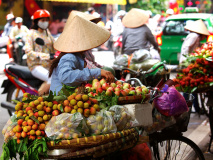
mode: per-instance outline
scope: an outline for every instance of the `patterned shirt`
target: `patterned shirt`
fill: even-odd
[[[96,62],[95,63],[95,59],[94,55],[93,55],[91,50],[87,50],[89,51],[85,51],[84,54],[85,58],[84,59],[87,65],[85,66],[90,69],[95,68],[102,68],[102,66]]]
[[[28,33],[26,37],[25,52],[27,55],[27,63],[30,70],[33,70],[35,66],[42,66],[48,70],[49,70],[50,64],[50,57],[49,53],[54,53],[55,51],[53,47],[54,40],[49,31],[50,30],[44,30],[43,32],[39,32],[38,30],[31,29]],[[43,46],[38,44],[35,42],[36,38],[40,38],[44,40],[45,44]]]

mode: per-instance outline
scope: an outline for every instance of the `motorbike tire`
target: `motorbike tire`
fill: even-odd
[[[11,85],[8,90],[8,91],[6,99],[8,102],[15,103],[11,100],[15,100],[13,99],[20,101],[21,101],[23,97],[23,93],[20,89],[19,93],[19,97],[16,98],[12,96],[15,94],[16,94],[17,88],[15,85]],[[10,110],[8,110],[9,115],[12,116],[14,112]]]

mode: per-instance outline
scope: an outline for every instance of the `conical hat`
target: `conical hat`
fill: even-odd
[[[89,21],[78,15],[74,14],[71,13],[67,21],[63,31],[61,35],[59,37],[54,44],[54,48],[59,51],[64,52],[72,52],[70,53],[85,51],[96,47],[99,46],[108,40],[110,36],[110,32],[104,28],[94,23]]]
[[[133,8],[123,17],[122,21],[123,25],[128,28],[136,28],[142,26],[144,24],[148,21],[149,17],[145,11],[140,9],[134,8]]]
[[[101,21],[101,17],[96,17],[90,14],[84,13],[79,11],[73,10],[72,10],[71,14],[78,15],[86,19],[95,23],[99,23],[97,22]]]
[[[198,20],[186,25],[184,28],[190,31],[205,35],[209,35],[208,29],[207,28],[202,20],[200,20],[202,19]]]

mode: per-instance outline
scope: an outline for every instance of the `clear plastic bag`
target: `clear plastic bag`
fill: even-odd
[[[134,52],[133,51],[133,56],[131,60],[131,63],[137,63],[142,62],[146,60],[151,58],[150,52],[148,50],[144,49],[139,49],[141,50],[138,50]]]
[[[117,128],[112,117],[111,112],[107,111],[102,109],[102,110],[95,115],[90,115],[87,119],[87,125],[88,125],[90,129],[92,134],[96,134],[96,135],[100,134],[115,133],[117,130]]]
[[[117,56],[114,62],[114,64],[119,66],[123,66],[127,67],[128,65],[128,55],[127,54],[124,54]]]
[[[83,136],[89,134],[89,128],[87,127],[85,118],[83,117],[81,113],[77,112],[73,114],[65,113],[63,113],[57,116],[52,117],[50,121],[47,124],[45,130],[47,137],[51,137],[53,139],[67,139],[78,138]]]
[[[17,125],[17,123],[13,123],[11,119],[12,117],[7,121],[7,122],[4,127],[2,131],[2,133],[4,137],[4,141],[6,142],[14,137],[15,137],[15,133],[13,128]]]
[[[138,124],[137,120],[131,116],[131,114],[129,113],[127,108],[123,106],[117,105],[113,105],[115,106],[110,107],[109,111],[112,113],[113,119],[117,127],[118,132],[119,131],[123,131],[122,130],[137,126]]]

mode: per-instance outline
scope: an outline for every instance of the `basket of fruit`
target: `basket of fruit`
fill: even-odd
[[[184,64],[182,64],[186,67],[182,69],[177,75],[175,79],[174,80],[177,84],[176,83],[176,88],[181,91],[186,92],[192,93],[192,92],[196,93],[209,91],[213,89],[213,75],[212,77],[213,71],[213,66],[212,57],[213,55],[211,50],[212,50],[213,42],[203,44],[200,48],[195,49],[195,53],[191,53],[187,58]]]
[[[7,125],[4,126],[3,133],[5,142],[3,148],[3,157],[14,158],[19,154],[21,158],[29,159],[52,158],[63,158],[61,159],[80,157],[85,157],[89,156],[96,157],[107,155],[113,152],[125,150],[131,148],[137,143],[139,136],[138,132],[134,127],[138,124],[128,111],[121,106],[115,106],[122,101],[130,102],[129,97],[140,97],[140,101],[144,99],[142,90],[146,87],[131,87],[131,85],[119,84],[120,82],[112,83],[114,84],[103,83],[104,79],[100,81],[95,80],[90,86],[88,84],[83,87],[88,93],[88,94],[78,92],[81,88],[73,88],[68,86],[64,86],[57,96],[50,92],[49,96],[40,96],[40,97],[24,93],[22,101],[13,101],[17,103],[15,107],[15,115],[10,118]],[[125,97],[125,100],[124,100],[120,97]],[[110,110],[111,106],[114,108]]]

